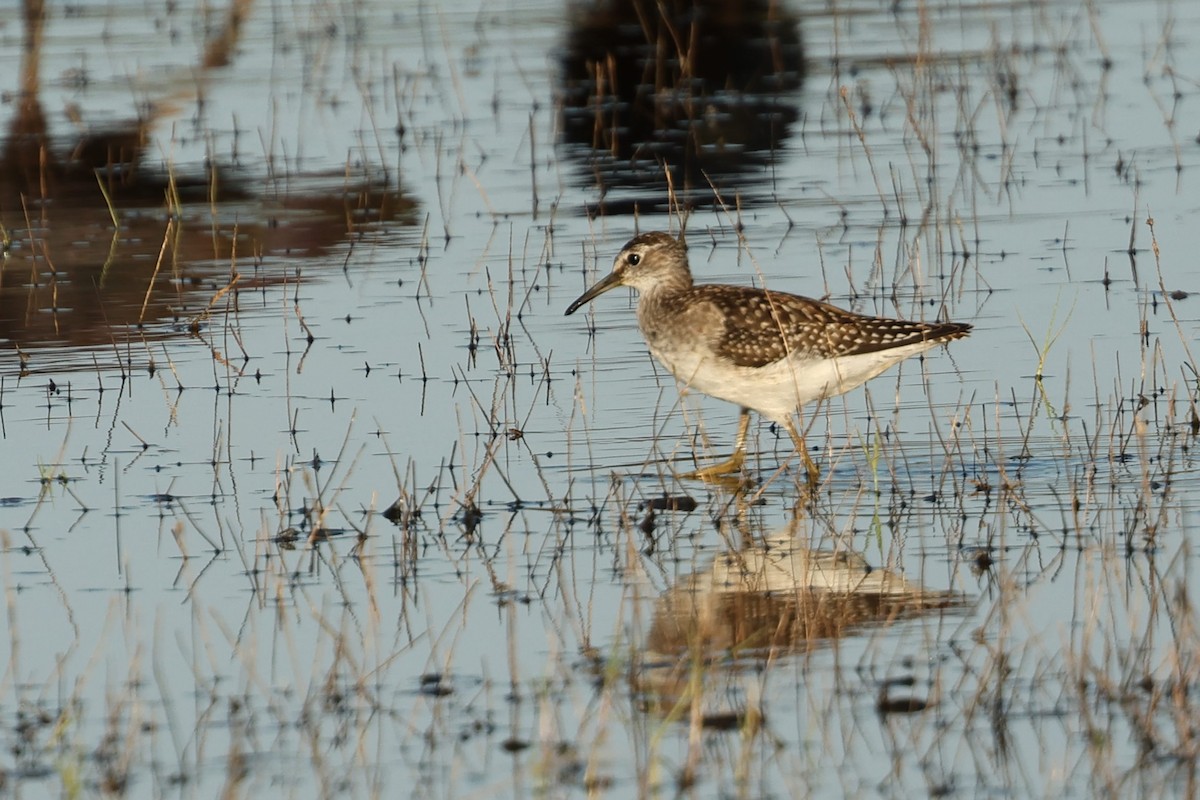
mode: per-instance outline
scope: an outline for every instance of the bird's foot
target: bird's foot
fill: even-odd
[[[681,475],[682,479],[697,480],[718,483],[727,483],[730,476],[735,475],[741,471],[744,461],[744,453],[738,450],[727,460],[718,464],[712,465]]]

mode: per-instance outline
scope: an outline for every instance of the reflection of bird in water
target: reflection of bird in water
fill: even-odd
[[[720,554],[708,569],[688,576],[659,599],[648,645],[655,651],[668,652],[701,644],[715,656],[723,651],[779,647],[788,652],[804,651],[824,640],[839,638],[864,625],[914,616],[926,610],[950,607],[961,603],[962,598],[954,593],[931,590],[891,570],[871,567],[862,555],[849,550],[815,550],[800,546],[790,535],[769,538],[764,546]]]
[[[965,597],[957,592],[931,589],[892,570],[871,567],[860,553],[849,550],[816,550],[800,545],[791,527],[756,546],[720,554],[707,568],[686,576],[655,600],[652,624],[641,652],[640,668],[635,675],[639,686],[664,710],[676,708],[683,700],[694,701],[693,669],[704,668],[700,716],[705,726],[741,724],[758,711],[742,701],[729,710],[741,672],[754,672],[756,664],[791,654],[805,653],[873,626],[964,608]],[[915,700],[907,696],[890,696],[887,687],[881,688],[881,712],[912,711]]]
[[[616,258],[613,271],[578,298],[565,310],[568,315],[604,292],[623,284],[640,292],[637,310],[638,324],[654,356],[686,387],[740,405],[741,413],[734,454],[727,461],[692,473],[691,477],[711,479],[739,471],[743,464],[750,409],[786,428],[804,459],[810,482],[819,474],[791,417],[803,404],[845,393],[905,359],[945,342],[967,336],[971,325],[947,322],[929,323],[859,315],[818,301],[785,293],[727,285],[694,285],[684,242],[666,233],[656,232],[639,235],[626,244]]]

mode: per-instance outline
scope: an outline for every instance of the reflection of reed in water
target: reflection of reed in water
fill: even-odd
[[[762,545],[718,555],[708,569],[687,576],[658,599],[636,682],[665,709],[676,706],[692,685],[693,670],[703,667],[710,683],[728,679],[749,665],[808,651],[867,628],[963,605],[964,597],[952,592],[929,589],[890,570],[871,567],[860,554],[846,550],[815,550],[803,547],[790,532],[769,538]]]
[[[104,192],[122,195],[126,201],[140,206],[161,203],[166,180],[153,177],[139,181],[139,171],[149,140],[150,130],[161,115],[175,109],[178,98],[161,98],[147,105],[138,117],[97,129],[90,128],[77,110],[67,110],[81,130],[51,134],[40,98],[41,87],[40,68],[46,16],[45,0],[22,0],[22,54],[18,93],[12,125],[0,149],[0,213],[10,213],[24,202],[43,207],[50,202],[74,208],[105,205]],[[200,60],[198,77],[202,78],[211,68],[222,65],[238,39],[243,19],[253,0],[234,0],[228,9],[224,23],[209,40]]]
[[[211,162],[198,169],[166,172],[146,164],[151,131],[163,116],[176,112],[192,95],[161,97],[139,106],[144,113],[127,121],[92,129],[78,110],[68,110],[75,127],[53,132],[41,102],[41,63],[46,11],[42,0],[24,0],[22,8],[23,42],[19,87],[8,132],[0,141],[0,219],[8,257],[0,265],[0,342],[13,341],[28,351],[44,345],[110,346],[126,337],[121,329],[161,320],[177,320],[174,331],[196,330],[195,317],[222,288],[240,289],[298,280],[294,268],[270,270],[265,256],[313,257],[328,253],[364,227],[393,219],[415,225],[415,203],[372,171],[289,176],[286,187],[251,187],[251,177]],[[229,65],[254,0],[231,0],[222,22],[206,41],[193,74],[201,86],[214,69]],[[31,359],[29,369],[54,369],[56,364]]]
[[[768,0],[600,0],[573,16],[562,60],[563,137],[570,155],[584,161],[602,196],[616,188],[648,190],[604,199],[606,211],[631,212],[636,204],[644,211],[664,203],[664,169],[669,168],[686,202],[711,201],[709,177],[723,190],[737,188],[754,196],[753,186],[766,180],[765,170],[798,116],[795,97],[806,72],[797,18]]]

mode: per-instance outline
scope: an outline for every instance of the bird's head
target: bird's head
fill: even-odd
[[[594,298],[618,286],[628,286],[644,293],[660,287],[678,285],[683,289],[691,285],[691,276],[688,266],[686,245],[682,240],[664,232],[651,232],[637,236],[625,244],[615,259],[612,272],[587,290],[568,307],[565,314],[570,315]]]

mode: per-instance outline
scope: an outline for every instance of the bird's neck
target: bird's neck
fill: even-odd
[[[671,275],[640,293],[637,309],[638,324],[652,350],[658,354],[663,337],[670,337],[674,323],[678,316],[687,312],[689,306],[685,298],[687,293],[692,287],[692,280],[689,274],[685,273],[681,275]]]
[[[673,272],[662,276],[654,284],[640,291],[641,301],[655,303],[691,289],[693,285],[693,279],[689,272]]]

